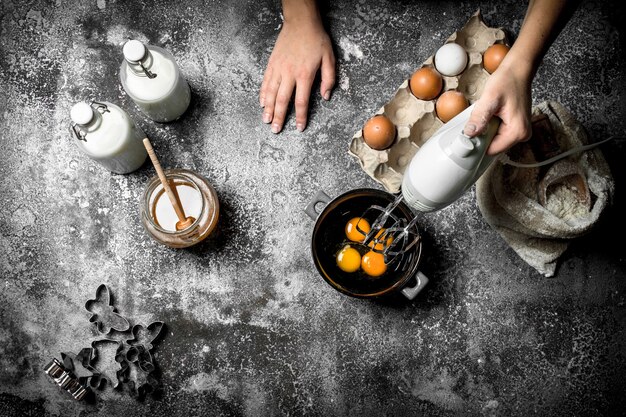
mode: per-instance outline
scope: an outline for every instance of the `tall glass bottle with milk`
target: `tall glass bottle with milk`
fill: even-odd
[[[79,149],[88,156],[114,173],[125,174],[136,170],[143,164],[147,156],[147,152],[142,141],[145,136],[143,132],[123,109],[112,103],[104,101],[94,101],[90,103],[78,102],[71,108],[70,115],[72,122],[70,130]]]
[[[120,78],[123,88],[144,114],[153,120],[159,122],[169,122],[177,119],[185,112],[189,105],[191,96],[189,85],[183,77],[175,60],[170,52],[162,48],[152,45],[146,45],[137,40],[128,40],[123,47],[124,60],[121,65],[120,72]]]

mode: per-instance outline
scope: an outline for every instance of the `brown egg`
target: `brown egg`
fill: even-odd
[[[468,101],[460,91],[450,90],[443,93],[436,101],[436,112],[439,119],[445,123],[466,109],[469,105]]]
[[[372,149],[381,150],[388,148],[394,141],[396,134],[396,128],[389,118],[381,114],[372,117],[366,122],[362,130],[363,138],[367,145]]]
[[[437,97],[441,91],[443,84],[442,75],[434,69],[430,67],[422,67],[413,73],[409,84],[411,91],[416,98],[423,100],[431,100]]]
[[[483,66],[490,74],[494,72],[498,67],[508,52],[510,48],[506,45],[502,44],[493,44],[484,52],[483,57]]]

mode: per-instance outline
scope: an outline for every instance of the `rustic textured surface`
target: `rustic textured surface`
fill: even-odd
[[[623,185],[625,179],[623,143],[614,142],[603,147],[617,184],[615,205],[591,234],[574,242],[553,279],[545,279],[525,264],[481,218],[472,191],[446,210],[423,217],[426,256],[424,269],[433,282],[413,303],[394,298],[377,302],[353,299],[336,292],[321,279],[311,262],[309,244],[313,223],[301,210],[320,187],[333,196],[356,187],[378,187],[346,152],[353,130],[385,103],[401,82],[480,6],[488,25],[505,27],[513,37],[519,29],[526,6],[514,1],[451,2],[371,1],[334,2],[325,13],[338,56],[338,85],[329,103],[314,96],[308,129],[299,134],[291,114],[284,132],[274,136],[262,121],[257,95],[263,71],[281,22],[278,2],[146,1],[1,1],[0,6],[0,133],[2,148],[0,208],[0,415],[231,415],[254,416],[283,415],[520,415],[618,415],[625,411],[626,267],[621,240],[625,233]],[[85,98],[113,101],[126,108],[151,138],[164,166],[189,168],[204,174],[215,186],[224,209],[218,234],[205,243],[190,250],[170,250],[148,238],[138,219],[139,196],[154,171],[149,164],[129,175],[112,175],[77,151],[67,130],[71,104]],[[533,86],[534,101],[559,100],[579,118],[595,139],[626,132],[625,12],[613,2],[584,2],[547,55]],[[169,332],[154,350],[164,385],[163,397],[137,402],[125,392],[103,390],[95,404],[75,403],[48,381],[41,368],[61,352],[78,352],[93,336],[84,305],[101,283],[109,284],[120,312],[135,323],[163,320]],[[193,90],[192,105],[182,121],[159,126],[140,115],[122,91],[117,76],[123,40],[130,35],[172,50]]]

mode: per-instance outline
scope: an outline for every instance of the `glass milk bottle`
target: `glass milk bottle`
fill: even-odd
[[[112,103],[104,101],[92,101],[91,103],[81,102],[75,103],[70,112],[72,122],[70,130],[77,140],[75,143],[82,152],[111,171],[120,174],[125,174],[136,170],[143,164],[147,156],[147,152],[143,145],[142,140],[145,136],[143,132],[123,109]]]
[[[177,119],[185,112],[189,105],[191,96],[189,85],[182,76],[179,68],[172,55],[166,50],[153,45],[146,45],[136,40],[128,40],[123,47],[124,60],[121,65],[120,72],[120,78],[123,88],[144,114],[153,120],[159,122],[169,122]]]

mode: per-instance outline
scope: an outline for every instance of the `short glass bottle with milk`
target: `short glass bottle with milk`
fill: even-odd
[[[105,101],[93,101],[89,103],[82,101],[74,104],[70,112],[72,122],[70,128],[71,133],[75,140],[76,146],[86,155],[114,173],[125,174],[137,170],[144,162],[147,156],[147,152],[143,145],[142,140],[146,135],[123,109],[113,103]]]
[[[173,56],[169,51],[154,45],[148,45],[136,40],[129,40],[124,44],[123,51],[124,59],[120,68],[120,80],[125,91],[143,113],[156,122],[170,122],[180,118],[187,109],[191,98],[191,92],[188,84],[184,78]]]

